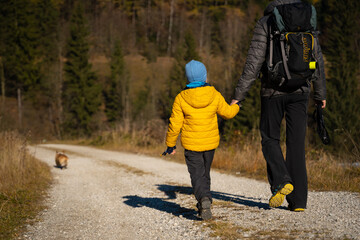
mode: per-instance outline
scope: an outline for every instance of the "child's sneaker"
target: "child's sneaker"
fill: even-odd
[[[211,207],[211,202],[209,198],[205,197],[203,198],[202,198],[200,203],[197,204],[197,206],[199,210],[200,217],[204,220],[208,220],[212,218]]]
[[[269,199],[269,203],[270,207],[277,207],[281,206],[284,200],[286,195],[290,194],[293,190],[293,185],[289,183],[285,183],[284,185],[279,185],[279,187],[274,191],[272,197]]]

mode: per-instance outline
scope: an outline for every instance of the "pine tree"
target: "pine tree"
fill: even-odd
[[[116,41],[114,45],[114,50],[111,59],[111,74],[109,83],[106,90],[104,91],[105,101],[105,112],[107,116],[109,122],[114,122],[119,121],[122,117],[123,110],[123,106],[124,100],[123,102],[122,94],[124,87],[124,75],[125,65],[122,48],[120,41]]]
[[[184,47],[186,51],[184,57],[185,62],[188,62],[192,60],[196,60],[200,61],[201,59],[196,49],[196,43],[193,35],[191,31],[187,31],[185,34],[185,38]],[[184,66],[185,68],[185,65]]]
[[[43,62],[53,62],[58,56],[56,42],[57,44],[57,31],[59,16],[59,12],[55,5],[53,1],[45,0],[39,0],[36,6],[35,13],[37,21],[40,34],[39,33],[38,47],[41,53],[44,58]]]
[[[0,13],[1,43],[2,49],[0,54],[4,56],[4,65],[5,79],[7,79],[7,91],[10,96],[15,96],[18,88],[19,88],[26,92],[28,96],[33,96],[38,89],[41,77],[40,68],[41,56],[38,49],[40,34],[37,18],[35,11],[35,5],[32,1],[22,0],[15,1],[3,0],[1,2]]]
[[[137,119],[144,122],[150,119],[154,113],[152,113],[147,108],[151,107],[151,87],[149,78],[146,80],[143,88],[139,90],[133,103],[133,115],[134,119]]]
[[[64,68],[65,72],[65,76],[63,96],[64,120],[64,131],[72,135],[90,135],[91,131],[95,129],[96,126],[93,119],[95,113],[97,113],[101,102],[101,88],[96,82],[96,77],[94,73],[91,69],[91,65],[88,60],[89,43],[87,39],[88,33],[83,7],[79,4],[77,4],[72,15],[70,25],[70,36],[67,43],[67,52],[66,56],[67,60]]]
[[[327,87],[327,106],[325,110],[327,125],[330,129],[333,140],[332,146],[336,149],[343,148],[353,150],[355,145],[359,143],[360,139],[360,98],[359,87],[360,59],[359,55],[360,47],[360,30],[359,26],[360,22],[359,18],[360,14],[360,2],[356,0],[346,0],[342,1],[330,0],[320,2],[320,24],[323,35],[321,37],[323,50],[328,64]]]
[[[39,33],[39,36],[37,40],[37,49],[40,56],[40,72],[41,76],[38,88],[41,94],[37,94],[36,99],[37,105],[41,105],[45,106],[51,104],[52,101],[55,101],[54,94],[54,90],[55,86],[59,81],[58,77],[54,73],[57,66],[59,62],[58,43],[58,28],[59,12],[55,5],[52,1],[45,0],[41,0],[36,2],[34,13],[36,17],[36,20]]]
[[[209,8],[212,20],[211,39],[211,53],[215,55],[220,53],[224,51],[224,41],[222,40],[221,31],[221,27],[220,23],[224,20],[224,16],[226,15],[226,9],[222,7],[212,7],[214,8]]]

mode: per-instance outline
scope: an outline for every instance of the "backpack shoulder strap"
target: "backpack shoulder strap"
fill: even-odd
[[[274,46],[273,47],[274,42],[273,44],[274,39],[273,41],[274,36],[272,31],[272,27],[270,23],[269,28],[269,34],[270,38],[269,49],[269,66],[271,70],[273,66],[273,52]]]
[[[284,68],[287,79],[290,80],[291,78],[290,72],[288,67],[287,60],[288,60],[286,55],[285,48],[285,35],[283,34],[281,34],[280,39],[280,44],[281,52],[283,63]]]
[[[313,51],[314,49],[313,53],[315,56],[317,60],[318,58],[318,37],[319,31],[314,31],[313,33],[312,31],[313,39]]]
[[[312,12],[310,22],[310,23],[315,31],[317,28],[317,15],[315,7],[312,5],[311,4]]]
[[[282,32],[285,30],[285,25],[282,17],[277,8],[276,6],[273,11],[273,13],[275,17],[275,23],[277,26],[279,31]]]

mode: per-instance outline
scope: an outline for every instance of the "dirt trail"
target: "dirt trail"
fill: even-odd
[[[360,194],[340,192],[309,192],[309,208],[303,213],[296,213],[286,210],[286,202],[281,208],[271,209],[267,205],[270,194],[268,184],[250,179],[223,174],[212,170],[212,190],[214,200],[213,209],[214,220],[206,222],[199,221],[195,208],[196,201],[191,193],[189,174],[185,165],[147,156],[95,149],[88,147],[68,145],[48,144],[31,147],[30,150],[36,157],[52,166],[55,182],[50,190],[46,204],[48,208],[38,215],[38,221],[29,226],[21,239],[207,239],[217,237],[239,239],[267,239],[271,238],[290,239],[360,239]],[[68,169],[61,170],[54,167],[55,150],[65,150],[70,159]]]

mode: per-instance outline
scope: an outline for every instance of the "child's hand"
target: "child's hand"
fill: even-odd
[[[175,148],[176,150],[176,146],[172,147],[167,147],[167,149],[161,154],[164,156],[167,154],[171,154],[172,155],[176,153]]]

